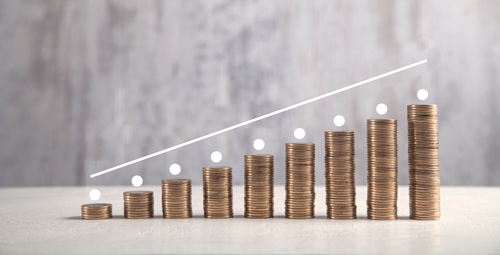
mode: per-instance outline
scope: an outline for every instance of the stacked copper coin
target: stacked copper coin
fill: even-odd
[[[96,203],[92,204],[85,204],[81,206],[81,213],[82,219],[89,220],[96,220],[107,219],[112,218],[112,206],[111,204],[103,203]]]
[[[274,155],[245,155],[245,218],[272,218],[274,213]]]
[[[191,184],[191,180],[187,179],[167,179],[162,181],[162,200],[163,218],[173,219],[192,218],[192,208],[191,195],[192,189]]]
[[[368,145],[368,192],[367,205],[368,209],[367,213],[369,219],[380,220],[393,220],[397,219],[398,174],[398,157],[397,134],[397,120],[383,119],[371,119],[367,121]]]
[[[288,218],[301,219],[314,218],[315,185],[315,144],[311,143],[286,143],[286,185],[285,216]]]
[[[135,219],[154,218],[154,200],[152,191],[127,191],[123,192],[124,204],[124,217],[130,219]]]
[[[355,177],[355,145],[354,132],[351,131],[339,132],[330,131],[325,133],[325,173],[327,217],[333,219],[356,219],[356,200]]]
[[[440,187],[439,164],[439,148],[438,125],[438,109],[437,105],[407,105],[408,131],[408,143],[410,191],[410,218],[418,220],[440,220]]]
[[[203,203],[204,215],[205,218],[233,218],[232,176],[232,167],[203,167],[203,187],[204,199]]]

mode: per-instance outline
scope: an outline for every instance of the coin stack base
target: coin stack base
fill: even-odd
[[[315,143],[286,143],[286,184],[285,217],[295,219],[307,219],[314,218],[315,186]]]
[[[368,184],[367,211],[368,219],[379,220],[397,220],[397,207],[398,185],[397,179],[398,173],[398,157],[397,134],[397,120],[381,119],[372,119],[367,121],[368,145]]]
[[[82,219],[89,220],[97,220],[108,219],[112,218],[112,205],[107,203],[95,203],[93,204],[85,204],[81,206],[81,213]]]
[[[354,157],[355,153],[354,146],[354,132],[350,131],[338,132],[330,131],[325,133],[325,173],[327,217],[331,219],[347,220],[356,219],[357,217],[355,178],[355,166]]]
[[[128,191],[123,193],[124,203],[124,217],[128,219],[137,219],[154,218],[154,206],[153,191]]]
[[[245,218],[272,218],[274,213],[274,155],[245,155],[245,212],[244,214]]]
[[[175,219],[192,218],[192,212],[191,195],[192,189],[191,184],[191,180],[187,179],[167,179],[162,181],[162,200],[163,218],[171,219]]]
[[[407,105],[408,132],[408,154],[409,158],[410,204],[410,219],[421,220],[439,220],[441,215],[440,208],[439,148],[438,127],[438,109],[437,105]]]
[[[203,187],[204,199],[203,203],[204,215],[205,218],[221,219],[233,217],[232,176],[232,167],[203,167]]]

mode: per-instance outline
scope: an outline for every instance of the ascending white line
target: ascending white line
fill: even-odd
[[[382,78],[405,70],[426,63],[427,59],[420,61],[400,68],[371,78],[339,89],[307,100],[290,106],[261,116],[226,128],[206,135],[177,145],[148,155],[128,162],[122,164],[90,175],[91,178],[113,171],[138,162],[154,157],[185,146],[223,133],[246,125],[278,114],[298,107],[336,94],[359,86]]]

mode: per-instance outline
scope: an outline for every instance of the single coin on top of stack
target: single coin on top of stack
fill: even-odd
[[[354,132],[350,131],[327,131],[325,134],[325,177],[327,217],[331,219],[339,219],[343,220],[356,219],[357,215],[355,177],[355,141]]]
[[[112,205],[107,203],[94,203],[92,204],[85,204],[81,206],[81,213],[82,219],[89,220],[96,220],[107,219],[112,218]]]
[[[370,119],[367,121],[368,159],[368,186],[367,209],[368,219],[379,220],[397,220],[398,176],[398,156],[397,133],[397,120],[387,119]]]
[[[154,200],[152,191],[127,191],[123,192],[124,204],[124,217],[130,219],[135,219],[154,218]]]
[[[439,161],[438,111],[438,105],[407,105],[408,134],[408,141],[410,196],[410,219],[423,220],[439,220],[441,215],[440,210],[440,184]]]
[[[232,218],[233,216],[232,175],[232,167],[203,167],[203,187],[204,199],[203,203],[204,215],[205,218],[216,218],[220,219],[225,218]]]
[[[166,179],[162,181],[162,200],[163,218],[173,219],[192,218],[191,191],[191,180],[187,179]]]
[[[245,218],[272,218],[274,211],[274,155],[245,155]]]
[[[315,143],[286,143],[286,183],[285,187],[286,191],[285,210],[285,214],[286,218],[301,219],[305,219],[314,218],[315,186]]]

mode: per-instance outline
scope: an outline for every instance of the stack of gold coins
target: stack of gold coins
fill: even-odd
[[[398,157],[397,134],[397,120],[387,119],[371,119],[367,121],[368,145],[368,184],[367,213],[369,219],[380,220],[393,220],[397,219],[398,173]]]
[[[82,219],[89,220],[96,220],[107,219],[112,218],[112,205],[107,203],[95,203],[93,204],[85,204],[81,206],[81,213]]]
[[[340,219],[345,220],[357,218],[356,208],[355,167],[355,141],[354,132],[350,131],[338,132],[330,131],[325,133],[325,173],[327,217],[333,219]]]
[[[272,218],[274,213],[274,155],[245,155],[245,212],[244,214],[246,218]]]
[[[286,143],[286,186],[285,215],[287,218],[300,219],[314,218],[315,185],[315,143]]]
[[[162,200],[163,218],[174,219],[191,218],[192,214],[191,191],[192,191],[191,184],[191,180],[187,179],[167,179],[162,181]]]
[[[233,216],[232,184],[232,167],[203,167],[203,189],[204,199],[203,203],[204,215],[205,218],[232,218]]]
[[[135,219],[154,218],[154,200],[152,191],[127,191],[123,192],[124,204],[124,217],[130,219]]]
[[[440,188],[439,165],[439,148],[438,125],[438,109],[437,105],[407,105],[408,135],[409,174],[410,190],[410,218],[418,220],[440,220]]]

